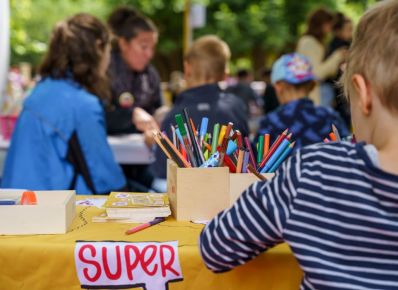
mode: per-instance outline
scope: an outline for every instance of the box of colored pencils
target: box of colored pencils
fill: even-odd
[[[256,146],[252,146],[248,137],[243,137],[239,130],[234,130],[232,122],[225,125],[215,124],[212,131],[207,132],[208,118],[203,118],[201,123],[196,127],[185,108],[184,114],[176,114],[176,126],[171,123],[171,139],[164,133],[159,132],[154,135],[155,141],[168,157],[167,178],[169,198],[173,215],[178,220],[207,220],[212,218],[220,211],[230,206],[246,188],[256,181],[271,179],[275,171],[288,156],[293,148],[292,134],[286,130],[279,135],[274,142],[270,145],[270,136],[266,134],[260,137]]]

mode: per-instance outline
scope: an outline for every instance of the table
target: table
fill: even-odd
[[[270,290],[299,289],[302,273],[288,246],[284,244],[280,245],[246,264],[226,273],[220,274],[215,274],[208,270],[201,260],[197,244],[199,234],[204,225],[195,224],[188,222],[177,222],[171,218],[165,222],[129,236],[124,235],[124,231],[132,226],[131,224],[109,223],[92,223],[90,218],[100,214],[101,210],[94,207],[77,207],[78,214],[72,224],[70,231],[64,235],[8,236],[0,236],[0,289],[61,289],[76,290],[81,289],[76,273],[74,259],[75,240],[103,241],[107,240],[139,242],[148,241],[167,241],[178,240],[180,262],[184,279],[183,281],[169,284],[169,290],[202,290],[206,289],[229,290],[236,290],[265,289]]]
[[[112,136],[108,136],[108,142],[110,145],[116,160],[120,164],[124,164],[128,165],[139,164],[141,165],[154,163],[155,158],[153,152],[148,148],[144,142],[144,138],[142,134],[127,134],[129,135]],[[5,160],[6,154],[10,144],[10,140],[4,140],[0,134],[0,176],[3,171],[3,165]]]
[[[155,158],[153,152],[147,147],[145,143],[143,134],[127,134],[129,135],[112,136],[108,136],[108,141],[114,154],[116,161],[120,164],[150,164],[154,162]]]

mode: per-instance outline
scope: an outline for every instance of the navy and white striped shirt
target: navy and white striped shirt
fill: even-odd
[[[220,213],[208,224],[201,234],[200,241],[201,254],[208,268],[216,272],[223,272],[252,259],[268,248],[284,241],[288,243],[305,274],[300,289],[398,289],[398,176],[385,172],[373,164],[368,155],[363,144],[329,143],[310,146],[300,150],[283,164],[273,179],[267,182],[258,182],[249,187],[231,208]]]

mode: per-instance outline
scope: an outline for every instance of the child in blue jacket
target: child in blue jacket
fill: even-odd
[[[3,173],[2,187],[11,188],[21,188],[35,190],[57,190],[74,189],[80,194],[99,194],[125,188],[126,181],[121,169],[115,160],[107,140],[105,126],[104,113],[100,98],[106,96],[106,72],[109,61],[110,37],[106,27],[96,18],[87,14],[79,14],[59,24],[54,29],[47,54],[40,69],[41,80],[27,98],[17,122],[8,152]]]

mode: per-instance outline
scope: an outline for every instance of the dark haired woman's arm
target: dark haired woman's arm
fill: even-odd
[[[132,110],[118,107],[119,108],[108,109],[105,114],[106,118],[107,132],[110,135],[126,134],[133,133],[137,133],[138,131],[136,127],[132,121]]]

